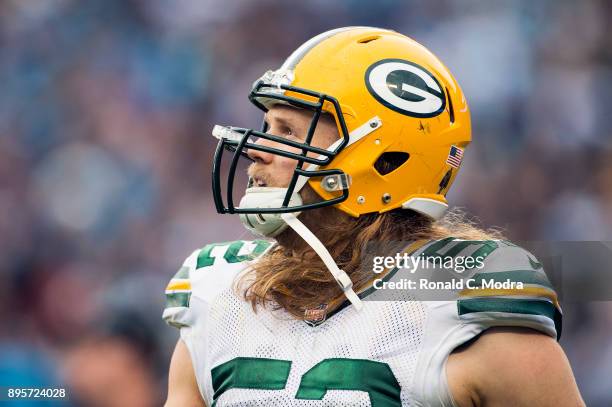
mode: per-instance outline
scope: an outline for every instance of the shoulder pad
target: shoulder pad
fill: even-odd
[[[255,259],[264,253],[273,243],[265,240],[239,241],[209,244],[201,249],[196,250],[187,258],[166,287],[165,293],[166,297],[166,304],[162,317],[169,324],[177,327],[192,326],[194,316],[190,308],[192,297],[197,297],[207,303],[219,293],[230,286],[237,273],[242,270],[248,262]]]
[[[562,315],[556,292],[545,274],[542,264],[528,251],[509,242],[501,241],[490,241],[496,245],[484,261],[481,268],[472,275],[471,287],[461,291],[457,304],[459,318],[465,323],[483,324],[487,326],[520,326],[538,330],[553,337],[560,338]]]

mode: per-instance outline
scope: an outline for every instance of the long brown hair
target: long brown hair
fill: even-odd
[[[367,287],[374,277],[373,271],[363,266],[368,242],[391,242],[439,239],[452,236],[463,239],[484,240],[501,238],[501,233],[495,229],[481,230],[462,211],[452,211],[439,221],[434,221],[425,216],[410,210],[398,209],[381,214],[375,213],[353,218],[333,207],[329,207],[305,212],[299,217],[317,236],[329,251],[339,267],[349,275],[357,292]],[[326,304],[332,309],[345,299],[338,285],[317,254],[292,230],[288,229],[276,238],[278,244],[254,262],[247,272],[237,282],[236,287],[256,311],[259,306],[285,310],[297,319],[303,319],[305,310]]]

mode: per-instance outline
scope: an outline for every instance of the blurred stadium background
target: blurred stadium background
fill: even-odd
[[[449,200],[479,217],[483,224],[501,226],[510,238],[520,240],[612,240],[612,1],[501,1],[315,0],[298,2],[230,0],[89,0],[3,0],[0,4],[0,368],[0,385],[70,385],[71,401],[64,406],[159,406],[166,392],[167,365],[178,333],[161,322],[164,286],[187,254],[206,243],[247,237],[236,218],[215,215],[210,190],[211,157],[215,143],[209,133],[214,123],[257,126],[262,116],[246,99],[252,82],[267,69],[274,68],[300,43],[323,30],[346,25],[370,25],[388,27],[409,35],[430,48],[446,63],[462,85],[473,113],[474,140]],[[612,406],[612,302],[566,303],[563,343],[585,399],[590,406]]]

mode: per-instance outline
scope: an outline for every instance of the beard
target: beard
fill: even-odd
[[[278,175],[273,172],[267,171],[258,163],[252,163],[247,170],[247,174],[253,186],[282,187],[280,188],[287,187],[290,181],[291,176],[285,176],[286,179],[281,179]],[[296,169],[294,167],[291,173]]]

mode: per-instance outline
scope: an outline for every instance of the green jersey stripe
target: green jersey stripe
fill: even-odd
[[[471,299],[457,300],[458,311],[459,315],[463,315],[484,312],[499,312],[513,314],[535,315],[544,316],[551,319],[554,323],[558,338],[561,334],[561,314],[558,308],[551,303],[545,300],[512,299],[490,298],[475,298]]]
[[[188,307],[189,305],[191,293],[189,292],[176,292],[172,293],[166,293],[166,308],[179,307]]]
[[[545,316],[554,320],[555,309],[554,305],[548,301],[540,300],[509,299],[491,298],[479,298],[477,299],[463,299],[458,301],[459,315],[463,315],[476,312],[499,312],[523,314],[540,315]]]

